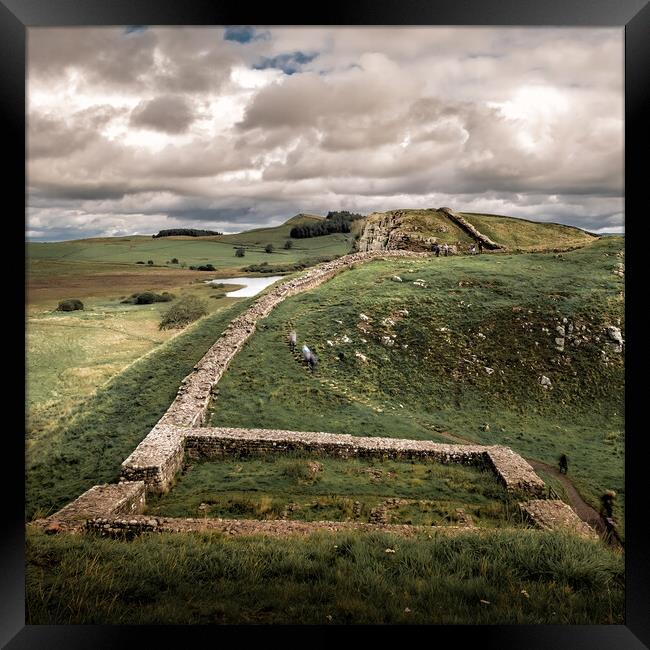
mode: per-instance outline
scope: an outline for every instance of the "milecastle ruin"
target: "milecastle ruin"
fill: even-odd
[[[175,399],[156,425],[122,464],[120,481],[116,484],[95,486],[52,516],[34,523],[53,533],[60,530],[83,531],[98,531],[102,534],[131,535],[146,531],[220,530],[234,534],[304,534],[316,529],[335,530],[351,529],[372,530],[376,528],[407,535],[422,527],[408,525],[364,524],[357,522],[304,522],[280,520],[178,519],[143,515],[147,493],[163,493],[171,488],[185,458],[222,458],[230,454],[261,454],[297,451],[343,458],[362,457],[434,460],[438,462],[471,465],[493,471],[509,493],[527,501],[520,503],[521,512],[539,528],[568,528],[582,535],[595,538],[597,534],[563,502],[543,498],[548,488],[523,458],[507,447],[499,446],[439,444],[431,441],[345,435],[322,432],[303,432],[261,429],[219,428],[205,427],[206,415],[217,384],[233,359],[256,329],[257,320],[264,318],[283,300],[298,293],[310,290],[355,265],[373,260],[398,257],[430,257],[430,253],[420,253],[404,250],[385,250],[353,253],[315,267],[274,287],[260,297],[242,314],[233,320],[181,384]]]

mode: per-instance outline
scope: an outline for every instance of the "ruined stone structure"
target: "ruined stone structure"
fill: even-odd
[[[190,458],[222,457],[228,454],[247,454],[297,451],[348,458],[356,456],[435,460],[439,462],[468,464],[492,469],[510,494],[543,497],[545,485],[526,461],[509,448],[498,446],[440,444],[431,441],[345,435],[320,432],[302,432],[262,429],[204,428],[205,417],[214,388],[235,355],[254,332],[257,320],[266,317],[274,307],[287,297],[315,287],[357,263],[385,257],[416,257],[428,254],[402,250],[355,253],[314,267],[298,277],[282,283],[254,302],[248,310],[233,320],[220,337],[183,381],[176,398],[162,418],[123,463],[120,484],[93,487],[69,505],[37,525],[98,531],[103,534],[133,534],[144,531],[213,529],[246,534],[261,532],[272,534],[304,533],[319,528],[338,530],[352,528],[372,530],[379,525],[347,522],[248,522],[241,520],[207,520],[156,518],[141,516],[145,503],[145,492],[160,493],[169,489],[187,454]],[[548,516],[548,508],[534,505],[545,501],[530,500],[520,506],[534,520],[548,526],[563,525],[567,518]],[[418,526],[389,526],[391,531],[407,534]]]

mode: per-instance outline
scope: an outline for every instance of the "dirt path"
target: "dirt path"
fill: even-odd
[[[585,502],[571,481],[565,474],[561,474],[558,469],[554,466],[539,460],[523,457],[535,470],[542,470],[551,474],[562,483],[571,506],[580,518],[598,532],[601,537],[605,538],[607,534],[607,530],[604,519],[601,516],[595,509]],[[477,444],[475,440],[471,440],[446,431],[435,431],[440,435],[453,441],[464,444]],[[610,543],[618,544],[623,549],[623,544],[615,533]]]

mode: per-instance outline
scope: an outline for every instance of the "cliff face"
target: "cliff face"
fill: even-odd
[[[426,251],[430,250],[435,242],[434,238],[421,238],[414,233],[402,229],[403,213],[396,211],[371,216],[362,233],[358,243],[360,251],[405,250]]]
[[[407,250],[419,252],[431,251],[434,245],[439,242],[439,237],[431,236],[413,230],[412,225],[405,223],[406,213],[400,210],[383,213],[375,213],[369,216],[357,245],[360,252],[390,250]],[[448,229],[442,224],[437,228],[446,233]],[[456,252],[456,246],[450,245],[451,252]]]

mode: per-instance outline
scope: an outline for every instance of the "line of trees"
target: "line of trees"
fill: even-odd
[[[351,232],[351,223],[356,220],[363,218],[363,215],[346,211],[330,211],[324,220],[296,225],[290,230],[290,237],[295,238],[305,238],[322,236],[337,233],[347,233]]]
[[[212,236],[222,235],[222,232],[189,228],[174,228],[172,229],[167,229],[159,231],[157,234],[152,235],[152,238],[175,236],[189,236],[193,237]]]

